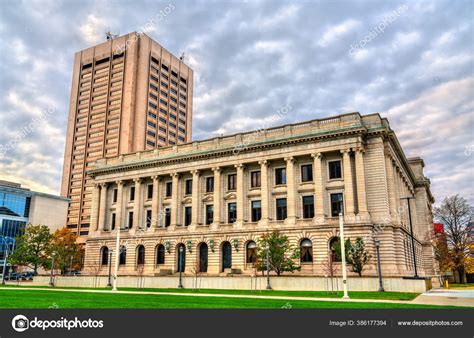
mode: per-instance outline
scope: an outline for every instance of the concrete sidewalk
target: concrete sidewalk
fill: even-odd
[[[458,290],[446,289],[436,288],[438,289],[433,289],[420,295],[411,302],[414,304],[437,305],[459,306],[463,306],[474,307],[474,290]]]
[[[164,292],[142,291],[120,291],[112,292],[114,293],[131,294],[162,295],[182,296],[203,297],[217,297],[240,298],[258,298],[265,299],[288,300],[314,301],[335,302],[348,302],[371,303],[409,304],[431,305],[452,306],[463,306],[474,307],[474,298],[467,297],[465,298],[454,299],[450,297],[435,297],[420,295],[415,300],[409,301],[390,300],[378,299],[348,299],[336,298],[314,297],[280,296],[266,296],[234,294],[217,294],[195,293]],[[8,288],[8,290],[41,290],[61,292],[82,292],[105,293],[112,293],[110,290],[71,289],[49,288],[50,287],[38,288],[19,287],[21,288]]]

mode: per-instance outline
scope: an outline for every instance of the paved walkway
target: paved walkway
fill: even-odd
[[[234,294],[216,294],[194,293],[166,292],[142,291],[123,291],[119,290],[113,293],[132,294],[165,295],[180,296],[207,297],[249,298],[273,299],[280,300],[322,301],[329,302],[348,302],[371,303],[413,304],[430,305],[455,306],[467,306],[474,307],[474,290],[472,293],[468,293],[468,297],[464,296],[460,297],[453,297],[445,296],[435,295],[434,289],[433,291],[418,296],[415,300],[410,301],[375,299],[348,299],[336,298],[314,297],[280,296],[266,296]],[[111,293],[110,290],[71,289],[49,288],[50,287],[38,288],[34,288],[23,287],[19,288],[8,288],[8,290],[41,290],[61,292],[83,292],[106,293]],[[467,291],[462,291],[463,295]],[[452,292],[453,290],[448,290]]]
[[[461,290],[443,289],[440,288],[436,289],[432,289],[427,292],[420,295],[412,301],[416,304],[441,305],[466,306],[474,307],[474,290]]]

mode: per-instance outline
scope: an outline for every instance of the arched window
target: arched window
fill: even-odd
[[[105,266],[108,265],[109,257],[109,251],[108,247],[105,247],[105,246],[101,248],[101,265]]]
[[[301,258],[300,256],[301,263],[309,263],[313,262],[313,248],[311,240],[307,238],[305,238],[300,242],[300,246]]]
[[[163,244],[159,244],[156,249],[156,264],[159,265],[164,264],[165,262],[165,248]]]
[[[185,245],[182,243],[181,243],[176,247],[177,251],[177,271],[179,272],[183,272],[185,271],[186,251]]]
[[[341,252],[340,241],[339,237],[333,237],[329,242],[329,246],[331,257],[332,262],[341,262]]]
[[[119,264],[121,265],[125,265],[126,263],[126,251],[127,251],[126,247],[122,245],[120,248]]]
[[[208,266],[208,247],[206,243],[201,243],[199,247],[199,272],[207,272]]]
[[[143,245],[139,245],[137,248],[137,265],[144,265],[145,261],[145,249]]]
[[[257,246],[255,242],[253,241],[249,241],[246,246],[246,263],[256,263],[257,257]]]

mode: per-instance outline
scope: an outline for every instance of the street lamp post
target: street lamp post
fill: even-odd
[[[6,264],[8,257],[8,248],[6,248],[5,251],[5,255],[3,264],[2,279],[2,283],[0,284],[5,285],[5,280],[6,268]]]
[[[413,231],[412,219],[411,215],[411,211],[410,200],[415,198],[413,197],[405,197],[401,199],[403,199],[407,200],[408,209],[408,213],[410,228],[410,234],[412,245],[413,260],[414,268],[414,277],[418,277],[417,269],[416,256],[415,241]]]
[[[54,267],[54,261],[55,253],[52,253],[52,263],[50,275],[50,280],[49,285],[50,287],[54,287],[53,275]]]
[[[179,273],[179,281],[178,288],[183,288],[182,279],[182,267],[183,251],[183,247],[184,246],[180,245],[179,250],[179,257],[178,261]]]
[[[120,250],[120,236],[121,226],[119,223],[117,226],[116,246],[115,254],[116,252],[115,259],[114,273],[113,282],[113,286],[112,291],[117,291],[117,282],[118,274]]]
[[[343,217],[342,213],[339,213],[339,218],[340,236],[341,258],[342,264],[343,286],[344,294],[342,298],[347,299],[349,298],[348,292],[347,279],[346,263],[345,250],[344,230],[343,221]]]
[[[270,290],[272,289],[270,283],[270,275],[269,258],[269,252],[270,250],[269,245],[267,245],[266,250],[266,260],[267,284],[266,289]]]
[[[380,241],[377,239],[374,240],[377,254],[378,276],[379,280],[379,287],[378,291],[379,291],[383,292],[384,290],[382,280],[382,276],[380,258],[380,251],[379,253]]]
[[[108,282],[107,287],[112,287],[111,278],[111,274],[112,258],[112,251],[111,249],[109,253],[108,266],[109,266],[108,273]]]

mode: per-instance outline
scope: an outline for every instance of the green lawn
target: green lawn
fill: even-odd
[[[265,299],[188,296],[170,295],[103,293],[41,290],[12,290],[8,288],[0,288],[0,308],[229,308],[273,308],[277,309],[284,308],[400,308],[440,308],[435,306],[430,306],[406,304],[378,303],[344,302],[306,301]]]
[[[260,290],[256,291],[244,290],[208,289],[203,289],[195,290],[190,288],[188,289],[166,288],[144,288],[140,289],[136,288],[120,288],[120,290],[127,291],[138,291],[163,292],[186,293],[211,294],[235,294],[261,296],[280,296],[303,297],[330,298],[341,298],[343,294],[342,291],[330,293],[323,291],[292,291],[270,290]],[[418,293],[398,292],[359,291],[349,292],[349,296],[354,299],[365,299],[388,300],[411,300],[415,298],[419,295]],[[55,287],[58,288],[71,290],[78,289],[88,289],[93,290],[93,288],[82,288],[60,287]],[[22,287],[23,286],[10,285],[7,284],[3,287]],[[27,285],[22,285],[25,287],[30,287]],[[98,288],[104,290],[107,288]],[[32,286],[36,288],[40,286]]]

